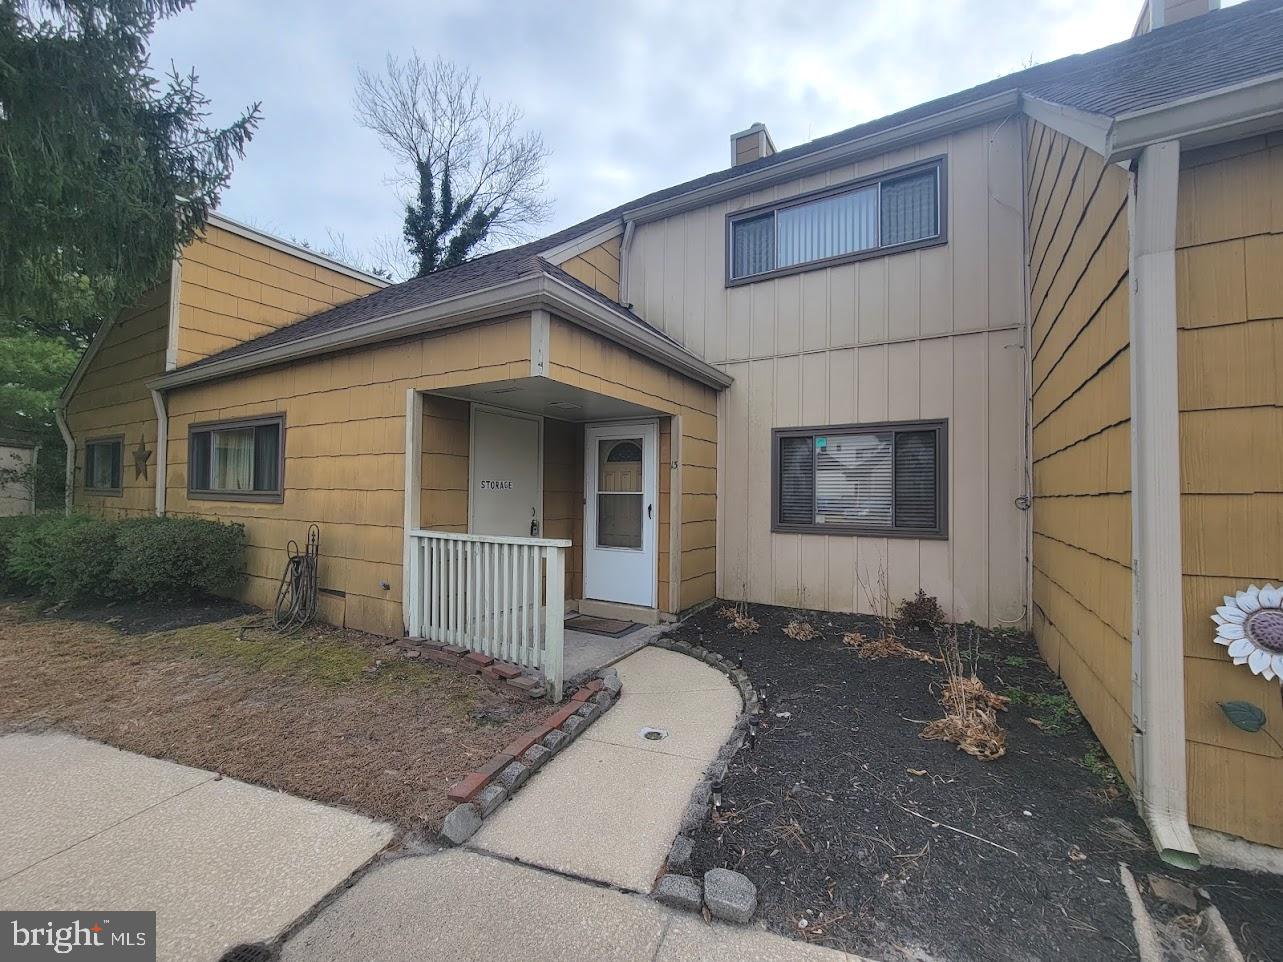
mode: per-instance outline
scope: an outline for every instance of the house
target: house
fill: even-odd
[[[7,517],[32,514],[35,510],[34,481],[38,452],[38,446],[29,439],[0,437],[0,517]]]
[[[782,151],[759,123],[730,136],[730,167],[648,195],[540,240],[394,286],[219,218],[176,260],[171,279],[101,331],[64,396],[71,503],[102,512],[194,514],[244,522],[251,542],[245,597],[270,605],[288,541],[315,521],[322,527],[321,614],[335,624],[491,646],[555,673],[563,598],[583,612],[656,622],[718,598],[839,611],[876,610],[923,587],[956,619],[1030,628],[1135,793],[1161,851],[1184,864],[1229,838],[1283,847],[1274,801],[1283,786],[1283,734],[1270,655],[1229,658],[1210,616],[1236,619],[1224,638],[1251,633],[1223,598],[1283,577],[1283,378],[1283,0],[1252,0],[1222,11],[1206,0],[1155,0],[1127,42],[1042,65]],[[1267,708],[1265,732],[1236,729],[1218,705],[1235,700]],[[1262,620],[1255,630],[1268,649],[1278,634]]]

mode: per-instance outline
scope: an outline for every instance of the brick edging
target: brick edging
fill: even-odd
[[[479,676],[496,687],[504,687],[524,693],[535,699],[544,697],[548,691],[538,676],[527,673],[520,667],[462,647],[425,639],[401,638],[395,642],[405,659],[434,663]]]
[[[731,760],[747,738],[755,716],[761,712],[759,697],[745,669],[721,655],[689,642],[662,634],[649,643],[654,646],[700,660],[726,675],[741,695],[742,707],[729,737],[692,791],[684,813],[678,835],[674,839],[652,892],[652,897],[667,905],[700,913],[706,905],[713,915],[728,921],[748,922],[756,906],[756,887],[745,876],[725,870],[710,870],[704,883],[690,875],[693,846],[691,836],[708,818],[712,802],[713,786],[723,780]],[[737,899],[725,899],[717,890],[728,881],[722,875],[736,876],[731,887],[739,890]]]
[[[515,739],[482,767],[466,776],[449,789],[446,796],[457,804],[445,819],[440,834],[443,844],[460,845],[480,828],[484,820],[523,785],[533,773],[585,731],[617,702],[623,687],[615,668],[605,668],[571,696],[567,704],[552,714],[539,725]]]

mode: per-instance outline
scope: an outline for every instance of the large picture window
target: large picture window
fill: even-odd
[[[191,497],[250,500],[280,500],[283,492],[283,455],[284,419],[280,414],[268,417],[221,423],[194,425],[189,433],[188,476],[189,493]]]
[[[745,282],[769,276],[939,243],[944,240],[944,159],[937,159],[927,163],[793,199],[786,202],[731,215],[729,225],[728,284]]]
[[[86,491],[98,494],[121,495],[122,489],[123,436],[88,440],[85,446],[84,486]]]
[[[945,499],[947,442],[945,421],[776,429],[773,435],[773,530],[826,533],[941,538],[947,536]]]

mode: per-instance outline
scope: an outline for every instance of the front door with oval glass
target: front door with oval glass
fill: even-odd
[[[654,421],[589,425],[585,430],[586,499],[584,561],[584,590],[585,598],[651,607],[656,605],[657,497],[657,427]]]

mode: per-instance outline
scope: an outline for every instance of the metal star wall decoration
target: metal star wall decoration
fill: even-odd
[[[133,450],[133,456],[136,475],[136,479],[149,480],[147,475],[148,465],[152,452],[147,449],[145,445],[145,440],[140,434],[140,439],[138,447]]]

